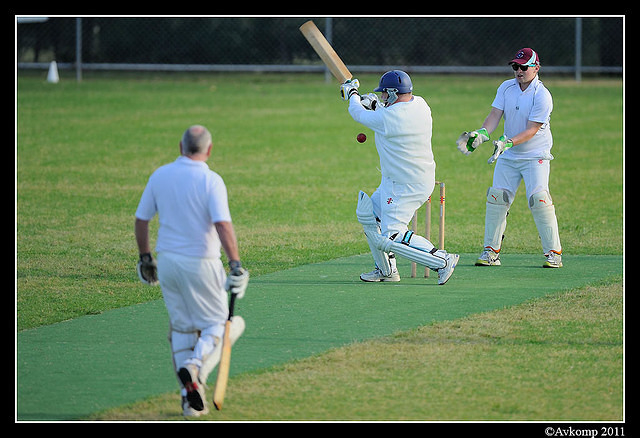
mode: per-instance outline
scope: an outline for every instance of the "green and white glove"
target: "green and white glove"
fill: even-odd
[[[493,164],[497,160],[498,156],[502,154],[507,148],[513,147],[513,143],[511,139],[507,139],[503,134],[498,140],[493,142],[494,144],[494,151],[492,156],[488,159],[488,164]]]
[[[481,128],[474,131],[467,132],[463,132],[460,136],[456,142],[458,150],[465,155],[469,155],[481,144],[489,140],[489,136],[488,132],[485,128]]]

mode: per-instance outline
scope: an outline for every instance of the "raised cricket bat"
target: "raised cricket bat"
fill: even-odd
[[[230,338],[231,324],[231,320],[233,315],[236,296],[238,294],[232,293],[231,296],[229,306],[229,315],[225,325],[221,355],[213,398],[213,404],[217,410],[221,410],[223,404],[227,386],[229,375],[231,355],[231,342]]]
[[[301,32],[317,53],[333,75],[341,84],[348,80],[352,79],[352,75],[344,63],[331,46],[312,20],[306,22],[299,28]]]

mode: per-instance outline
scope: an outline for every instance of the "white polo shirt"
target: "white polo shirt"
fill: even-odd
[[[511,79],[504,82],[499,86],[492,106],[503,111],[504,125],[504,135],[508,138],[513,137],[526,129],[528,120],[541,123],[542,125],[533,138],[506,150],[500,157],[507,159],[538,159],[542,158],[549,159],[553,141],[550,126],[550,116],[553,109],[553,101],[551,95],[537,75],[526,89],[522,92],[516,79]]]
[[[231,222],[226,187],[222,178],[215,172],[211,170],[205,162],[192,160],[184,156],[180,156],[176,160],[157,169],[150,177],[141,197],[135,216],[142,220],[151,220],[157,212],[159,219],[159,225],[156,249],[158,253],[165,251],[194,257],[219,258],[221,245],[214,223],[223,221]]]
[[[405,184],[416,183],[424,184],[434,180],[436,166],[433,155],[431,142],[432,132],[432,124],[431,109],[422,97],[414,96],[410,102],[398,102],[388,107],[378,106],[375,111],[365,109],[360,102],[360,96],[354,95],[350,98],[348,110],[354,120],[373,130],[375,134],[375,143],[379,156],[382,176],[390,178],[396,182]]]

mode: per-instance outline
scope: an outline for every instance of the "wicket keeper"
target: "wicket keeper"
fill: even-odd
[[[491,110],[481,127],[475,131],[463,132],[457,140],[457,147],[464,155],[469,155],[482,143],[488,141],[502,118],[504,118],[504,133],[493,142],[494,150],[487,163],[495,163],[492,186],[487,190],[484,243],[483,251],[475,264],[479,266],[501,266],[500,256],[508,212],[520,182],[524,180],[528,203],[539,234],[545,259],[543,268],[562,268],[562,252],[555,209],[549,190],[550,161],[554,158],[551,153],[553,142],[550,125],[550,116],[553,109],[552,96],[539,78],[540,62],[538,54],[532,48],[523,48],[517,52],[509,63],[514,70],[514,78],[503,82],[498,88]]]

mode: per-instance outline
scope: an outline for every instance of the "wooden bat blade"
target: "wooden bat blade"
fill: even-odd
[[[306,22],[299,28],[301,32],[337,80],[341,83],[351,79],[353,77],[349,70],[331,46],[312,20]]]
[[[221,355],[213,398],[213,404],[217,410],[221,410],[223,404],[227,386],[229,375],[231,355],[231,342],[230,337],[231,321],[227,320],[225,324],[225,330],[223,338],[222,350]]]

